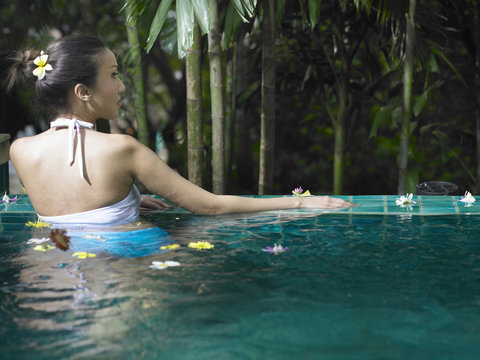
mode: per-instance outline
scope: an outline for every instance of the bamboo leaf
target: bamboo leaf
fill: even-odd
[[[321,0],[308,0],[309,16],[310,24],[312,31],[317,23],[318,23],[320,15]]]
[[[162,0],[159,5],[151,25],[149,35],[147,39],[147,43],[145,49],[147,53],[151,50],[162,28],[173,0]]]
[[[238,13],[235,9],[233,4],[230,2],[228,5],[226,12],[224,30],[224,35],[222,43],[222,49],[225,50],[228,46],[231,41],[234,34],[238,28],[242,21]]]
[[[465,87],[468,87],[467,83],[465,81],[462,76],[458,71],[456,68],[450,61],[436,46],[432,46],[431,49],[432,53],[436,55],[442,59],[451,69],[456,75],[457,77],[462,83]]]
[[[191,0],[191,3],[198,23],[201,30],[202,34],[208,33],[212,27],[212,22],[209,11],[208,10],[208,6],[206,0]]]
[[[370,133],[369,138],[371,138],[377,135],[377,131],[380,126],[383,125],[387,124],[392,112],[392,106],[388,105],[387,106],[381,107],[377,112],[375,115]]]
[[[185,57],[187,48],[189,48],[193,43],[194,14],[193,8],[189,0],[176,0],[177,27],[177,35],[178,57],[181,59]]]
[[[428,94],[424,93],[420,95],[415,98],[413,108],[413,114],[416,116],[418,116],[425,107],[425,106],[427,102],[427,95]]]
[[[256,0],[242,0],[242,4],[243,4],[245,10],[250,18],[251,18],[255,15]]]
[[[246,17],[246,13],[242,3],[241,0],[232,0],[231,4],[232,3],[240,16],[244,22],[248,22],[248,20]]]

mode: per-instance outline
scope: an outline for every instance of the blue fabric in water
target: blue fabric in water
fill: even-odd
[[[106,253],[118,257],[125,257],[125,258],[146,256],[162,252],[165,252],[159,248],[172,242],[166,230],[156,227],[151,228],[129,231],[104,232],[100,231],[91,232],[77,231],[68,231],[68,236],[70,236],[70,249],[75,252]]]

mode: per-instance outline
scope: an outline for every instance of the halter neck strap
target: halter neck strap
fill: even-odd
[[[82,178],[85,179],[83,165],[83,154],[81,128],[85,128],[92,129],[94,125],[91,123],[79,120],[75,118],[71,119],[65,118],[59,118],[49,124],[51,128],[64,127],[68,127],[69,141],[69,151],[68,164],[72,165],[74,161],[75,148],[74,144],[75,132],[75,128],[77,135],[78,139],[78,143],[80,147],[80,158],[79,156],[80,173]]]

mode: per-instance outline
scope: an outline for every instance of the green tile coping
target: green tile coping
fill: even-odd
[[[395,195],[346,195],[344,196],[334,196],[355,203],[360,206],[347,209],[339,210],[331,210],[299,209],[294,211],[301,212],[325,212],[337,214],[400,215],[480,215],[480,197],[476,198],[478,202],[468,205],[459,201],[460,196],[414,196],[413,199],[416,203],[409,208],[405,207],[397,206],[395,202],[399,196]],[[22,219],[35,220],[35,212],[27,195],[18,195],[18,200],[7,205],[0,203],[0,222],[22,222]],[[170,213],[185,213],[186,211],[178,207],[174,207],[164,211]],[[293,210],[280,210],[279,212],[288,212]],[[272,196],[263,196],[266,197],[274,197]]]

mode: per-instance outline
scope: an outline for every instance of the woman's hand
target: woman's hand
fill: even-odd
[[[167,204],[163,201],[159,199],[149,196],[145,195],[141,197],[140,208],[140,210],[153,210],[166,209],[170,207],[171,206]]]
[[[302,198],[303,202],[301,208],[309,208],[330,209],[344,209],[359,206],[351,202],[346,201],[342,199],[328,196],[313,196],[311,197],[306,197]]]

